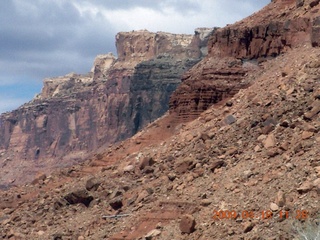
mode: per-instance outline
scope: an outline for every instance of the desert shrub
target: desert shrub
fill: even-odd
[[[319,221],[315,221],[313,222],[309,220],[302,223],[300,222],[299,221],[293,224],[293,229],[296,235],[299,240],[320,240],[320,223]]]

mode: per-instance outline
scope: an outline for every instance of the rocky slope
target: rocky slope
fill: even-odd
[[[197,29],[194,36],[164,33],[151,33],[147,31],[135,31],[127,33],[119,33],[116,37],[116,41],[118,56],[117,60],[112,54],[100,55],[96,59],[91,73],[86,75],[72,74],[56,78],[45,79],[42,91],[35,99],[14,111],[0,115],[0,185],[17,184],[32,180],[37,172],[47,172],[55,168],[73,164],[82,160],[90,152],[97,149],[103,145],[108,145],[131,136],[146,125],[164,114],[168,109],[169,97],[179,84],[182,73],[191,67],[203,57],[206,51],[204,44],[208,41],[208,37],[214,29]]]
[[[170,102],[170,108],[172,112],[178,113],[178,118],[193,119],[213,104],[218,102],[226,97],[230,97],[243,88],[247,87],[250,81],[249,75],[252,70],[257,70],[259,62],[267,58],[271,58],[288,51],[295,47],[310,43],[314,47],[319,46],[319,32],[318,1],[312,1],[278,0],[263,9],[259,12],[239,22],[216,31],[214,35],[210,39],[208,44],[209,52],[208,57],[181,78],[183,82],[179,87],[173,96]]]
[[[319,49],[306,47],[293,50],[289,53],[274,60],[265,62],[252,85],[228,100],[233,106],[223,104],[212,107],[203,113],[195,121],[166,128],[173,119],[167,115],[153,123],[133,137],[111,148],[105,153],[96,155],[93,159],[80,165],[57,172],[49,176],[39,175],[33,184],[18,188],[13,188],[1,194],[1,238],[6,239],[142,239],[149,234],[154,236],[146,239],[296,239],[296,226],[302,221],[316,221],[319,213],[320,175],[319,147],[320,143],[319,94]],[[236,219],[229,219],[222,214],[214,219],[216,211],[237,211]],[[193,219],[197,225],[192,227]]]
[[[320,50],[312,41],[313,30],[305,33],[304,39],[310,39],[287,49],[278,55],[260,59],[239,59],[235,56],[225,56],[217,66],[222,66],[222,70],[215,66],[214,72],[243,72],[239,81],[245,84],[230,94],[223,95],[222,100],[210,106],[203,112],[191,113],[196,119],[187,123],[178,123],[182,117],[178,103],[166,115],[152,123],[132,137],[100,152],[84,163],[58,171],[48,176],[40,175],[30,185],[14,188],[1,193],[0,214],[0,236],[5,239],[164,239],[224,239],[287,240],[298,239],[297,228],[307,229],[304,224],[319,224],[320,204],[320,83]],[[320,8],[319,1],[285,1],[278,0],[271,3],[261,11],[227,28],[249,27],[274,19],[291,20],[294,16],[307,16],[313,23]],[[194,84],[189,83],[186,93],[202,79],[205,65],[216,57],[209,55],[184,76],[194,76]],[[225,81],[231,84],[234,79],[230,73]],[[221,75],[216,77],[219,84],[223,83]],[[184,82],[175,94],[181,92]],[[216,49],[208,47],[210,54]],[[215,39],[222,29],[210,39]],[[180,99],[174,95],[172,99]]]

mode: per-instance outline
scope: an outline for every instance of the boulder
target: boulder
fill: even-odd
[[[149,166],[152,166],[155,162],[152,157],[145,157],[143,158],[142,158],[139,164],[140,171],[141,169],[142,171],[145,167]]]
[[[301,184],[301,186],[297,189],[298,193],[302,194],[305,193],[306,193],[312,190],[313,186],[314,186],[312,182],[308,181],[305,181],[305,182]]]
[[[115,210],[117,210],[121,208],[122,208],[123,204],[122,199],[122,197],[118,197],[116,198],[115,198],[109,201],[109,205]]]
[[[276,144],[276,139],[274,135],[275,134],[270,133],[272,134],[269,134],[264,142],[264,147],[267,149],[274,147]]]
[[[183,233],[189,234],[195,231],[196,222],[194,217],[191,215],[184,215],[181,220],[179,226],[179,228],[182,234]]]
[[[181,159],[180,161],[179,159],[175,165],[175,171],[180,174],[186,173],[188,171],[194,168],[195,167],[195,163],[194,162],[192,159]]]
[[[216,171],[214,170],[222,167],[227,165],[226,164],[224,161],[220,160],[214,162],[210,165],[210,169],[212,172]]]
[[[303,6],[304,4],[304,0],[296,0],[296,7],[299,8]]]
[[[93,177],[89,179],[88,179],[85,186],[88,191],[92,191],[90,190],[96,191],[101,184],[101,181],[94,177]]]
[[[145,237],[146,240],[148,240],[157,239],[155,238],[161,234],[161,231],[157,229],[154,229],[149,232],[148,233]]]
[[[36,184],[40,183],[40,182],[45,180],[47,178],[46,174],[42,173],[38,173],[40,174],[37,174],[35,178],[32,182],[32,184]]]
[[[76,190],[72,192],[71,192],[64,196],[64,198],[68,203],[72,205],[72,204],[76,204],[80,203],[86,205],[84,206],[89,207],[90,202],[94,199],[93,197],[89,195],[89,194],[86,189],[85,191],[84,189],[82,190]]]
[[[275,205],[276,203],[279,207],[283,207],[285,205],[286,201],[285,195],[283,191],[278,191],[275,201]]]
[[[305,131],[303,131],[301,137],[302,140],[305,140],[310,138],[315,134],[313,132]]]

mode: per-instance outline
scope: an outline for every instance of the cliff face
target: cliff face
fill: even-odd
[[[153,58],[160,55],[169,54],[174,57],[179,58],[200,58],[200,49],[196,44],[194,36],[188,35],[172,34],[160,32],[152,34],[146,31],[134,31],[130,33],[129,37],[127,33],[121,33],[117,34],[116,39],[116,44],[118,51],[118,58],[120,62],[124,62],[128,65],[133,62],[140,62],[149,59]]]
[[[250,72],[259,68],[259,62],[275,57],[293,48],[304,45],[316,47],[320,45],[320,17],[318,17],[319,7],[319,1],[287,0],[276,0],[259,12],[241,21],[218,30],[213,34],[209,40],[208,47],[208,56],[200,63],[187,72],[182,79],[182,83],[175,92],[170,101],[170,106],[171,112],[177,113],[178,118],[188,119],[192,119],[196,117],[210,106],[224,99],[231,97],[242,88],[247,86],[251,83]]]
[[[97,56],[91,74],[81,75],[72,73],[62,77],[45,79],[42,91],[35,99],[16,110],[0,116],[0,159],[1,173],[0,184],[19,183],[32,180],[37,172],[44,172],[58,166],[70,165],[84,158],[88,152],[96,149],[105,144],[111,144],[129,137],[134,134],[147,124],[163,115],[168,109],[169,96],[176,88],[183,73],[199,61],[205,52],[203,47],[208,35],[212,30],[204,29],[199,31],[194,35],[182,35],[163,33],[151,33],[147,31],[137,31],[126,33],[119,33],[116,37],[118,60],[111,54]],[[199,37],[200,33],[206,37]]]
[[[214,102],[224,99],[229,100],[210,107],[193,121],[178,125],[172,124],[174,114],[168,114],[149,125],[133,137],[111,147],[102,149],[99,153],[81,164],[57,171],[49,176],[40,175],[30,184],[0,192],[0,239],[156,239],[160,240],[175,239],[205,240],[212,239],[232,240],[237,239],[279,239],[284,240],[301,239],[307,235],[314,240],[319,231],[320,159],[320,48],[313,44],[312,35],[296,47],[281,48],[283,53],[275,57],[262,51],[259,59],[254,58],[239,44],[234,56],[227,53],[222,57],[214,55],[214,48],[209,48],[211,55],[196,65],[183,78],[183,83],[174,96],[174,108],[180,111],[179,118],[194,117]],[[84,76],[70,75],[59,80],[65,84],[72,78],[71,84],[61,89],[48,80],[44,96],[38,95],[44,106],[29,103],[30,111],[20,109],[14,113],[8,115],[1,133],[18,142],[27,140],[22,137],[26,127],[33,123],[39,129],[49,129],[49,125],[58,124],[38,113],[53,109],[53,99],[62,99],[63,91],[70,95],[79,94],[72,99],[72,104],[58,105],[60,111],[74,111],[76,123],[58,121],[80,136],[93,138],[96,129],[103,129],[110,135],[110,130],[98,124],[108,120],[113,126],[123,126],[114,114],[111,122],[108,110],[111,105],[122,111],[132,107],[131,124],[138,126],[152,117],[152,111],[159,108],[155,101],[166,96],[160,89],[170,91],[176,71],[193,63],[189,60],[181,60],[165,55],[138,63],[133,70],[122,62],[110,60],[110,56],[99,57],[100,67],[95,66],[90,81],[80,81]],[[286,0],[276,0],[256,15],[227,28],[251,28],[265,24],[271,19],[277,22],[285,16],[292,20],[316,14],[320,9],[316,6],[320,1]],[[314,19],[310,18],[312,25],[309,35],[317,31]],[[27,121],[14,119],[20,114],[28,114]],[[121,99],[121,106],[111,102],[117,96]],[[251,85],[228,99],[235,92],[247,84]],[[76,85],[84,91],[72,92]],[[244,50],[244,57],[234,57]],[[85,121],[92,117],[92,127]],[[191,115],[186,111],[187,107],[192,108]],[[131,114],[125,111],[117,114]],[[10,164],[9,160],[2,164]]]
[[[151,33],[147,31],[135,31],[128,33],[119,33],[116,37],[118,59],[111,54],[99,55],[96,59],[91,73],[85,75],[71,74],[61,77],[45,80],[43,90],[35,99],[14,111],[0,116],[0,183],[20,182],[31,180],[36,172],[73,163],[83,159],[87,153],[97,149],[101,146],[111,144],[131,136],[167,111],[169,102],[170,110],[179,121],[193,119],[214,104],[231,97],[241,89],[249,86],[254,80],[253,73],[261,67],[261,62],[275,57],[301,45],[316,47],[320,46],[320,18],[318,14],[320,10],[319,0],[278,0],[272,2],[261,11],[239,22],[221,29],[196,29],[195,35],[182,35],[163,33]],[[202,61],[199,60],[208,53]]]

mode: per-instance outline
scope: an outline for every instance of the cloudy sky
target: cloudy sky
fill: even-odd
[[[193,33],[196,27],[212,27],[217,26],[221,27],[241,19],[257,11],[270,2],[270,0],[141,0],[6,0],[1,2],[0,17],[0,113],[11,110],[28,101],[37,93],[41,91],[43,78],[64,75],[71,72],[85,73],[90,71],[95,56],[102,53],[115,52],[114,42],[116,32],[145,29],[152,31],[163,31],[177,33]]]

